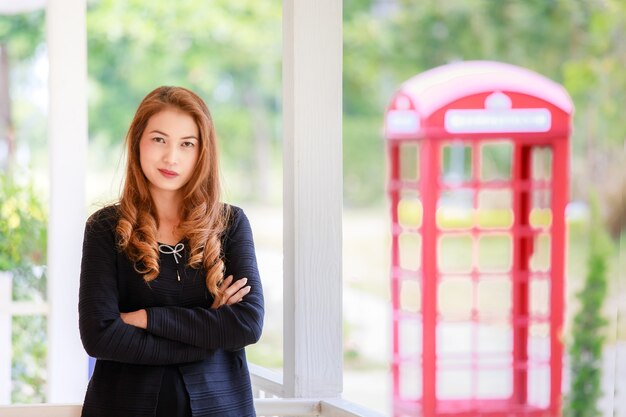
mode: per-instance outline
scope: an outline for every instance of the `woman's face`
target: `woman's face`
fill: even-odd
[[[200,142],[198,126],[190,115],[177,109],[169,108],[151,116],[141,137],[139,147],[140,164],[143,172],[150,183],[151,191],[164,192],[177,192],[186,184],[191,177],[200,153]]]

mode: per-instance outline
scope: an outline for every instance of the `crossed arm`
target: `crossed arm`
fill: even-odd
[[[231,305],[243,301],[244,296],[250,292],[251,287],[244,285],[248,282],[246,277],[236,280],[233,284],[233,276],[231,275],[222,282],[219,289],[222,294],[222,297],[216,297],[213,302],[211,308],[216,309],[224,305]],[[147,309],[142,309],[131,312],[123,312],[119,314],[124,323],[143,329],[147,329],[148,323]]]
[[[249,223],[241,210],[237,209],[225,243],[225,254],[229,276],[222,284],[226,294],[209,308],[153,307],[129,313],[119,313],[119,296],[116,279],[116,272],[114,225],[100,218],[88,223],[85,233],[79,302],[79,323],[82,341],[87,353],[96,358],[139,364],[169,364],[190,362],[204,359],[210,356],[215,349],[238,349],[257,341],[261,334],[264,310],[262,292]],[[248,278],[233,281],[233,276]]]

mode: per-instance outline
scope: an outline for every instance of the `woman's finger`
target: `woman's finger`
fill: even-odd
[[[223,280],[219,286],[219,289],[222,291],[226,290],[230,285],[232,282],[233,278],[232,274],[225,279]]]
[[[234,276],[230,275],[220,284],[219,288],[222,293],[221,297],[215,299],[211,307],[215,309],[223,305],[230,305],[238,302],[249,292],[249,287],[243,287],[247,284],[247,278],[245,277],[237,280],[233,283]],[[245,292],[244,288],[248,288]]]
[[[245,286],[247,282],[247,278],[242,278],[233,283],[224,291],[224,295],[226,299],[228,299],[238,292],[241,288]]]
[[[230,297],[226,302],[227,305],[230,305],[235,304],[242,301],[245,296],[246,295],[250,292],[251,288],[250,286],[245,286],[247,287],[242,288]]]
[[[216,309],[225,303],[228,297],[226,297],[226,291],[229,287],[233,280],[233,276],[229,274],[229,276],[222,280],[222,282],[218,284],[218,289],[222,296],[216,296],[210,308]]]

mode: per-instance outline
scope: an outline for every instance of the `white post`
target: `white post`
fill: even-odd
[[[342,139],[342,0],[285,0],[283,4],[283,44],[284,218],[284,382],[286,397],[336,397],[342,392]]]
[[[12,273],[7,271],[0,271],[0,404],[11,404],[12,358],[12,316],[11,312],[12,296]]]
[[[77,307],[82,238],[85,218],[85,162],[87,143],[87,123],[86,12],[86,0],[48,0],[46,22],[49,59],[49,119],[48,126],[50,173],[50,210],[48,240],[48,299],[49,305],[48,328],[48,401],[53,403],[82,401],[87,383],[88,361],[79,339]]]

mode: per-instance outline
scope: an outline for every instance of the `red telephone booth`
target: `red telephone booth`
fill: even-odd
[[[563,343],[561,339],[564,305],[565,208],[568,196],[568,148],[572,102],[563,87],[534,72],[503,63],[476,61],[450,64],[421,73],[405,82],[393,97],[385,115],[385,132],[389,161],[388,191],[391,203],[392,243],[391,271],[393,348],[392,367],[395,417],[424,416],[560,416]]]

